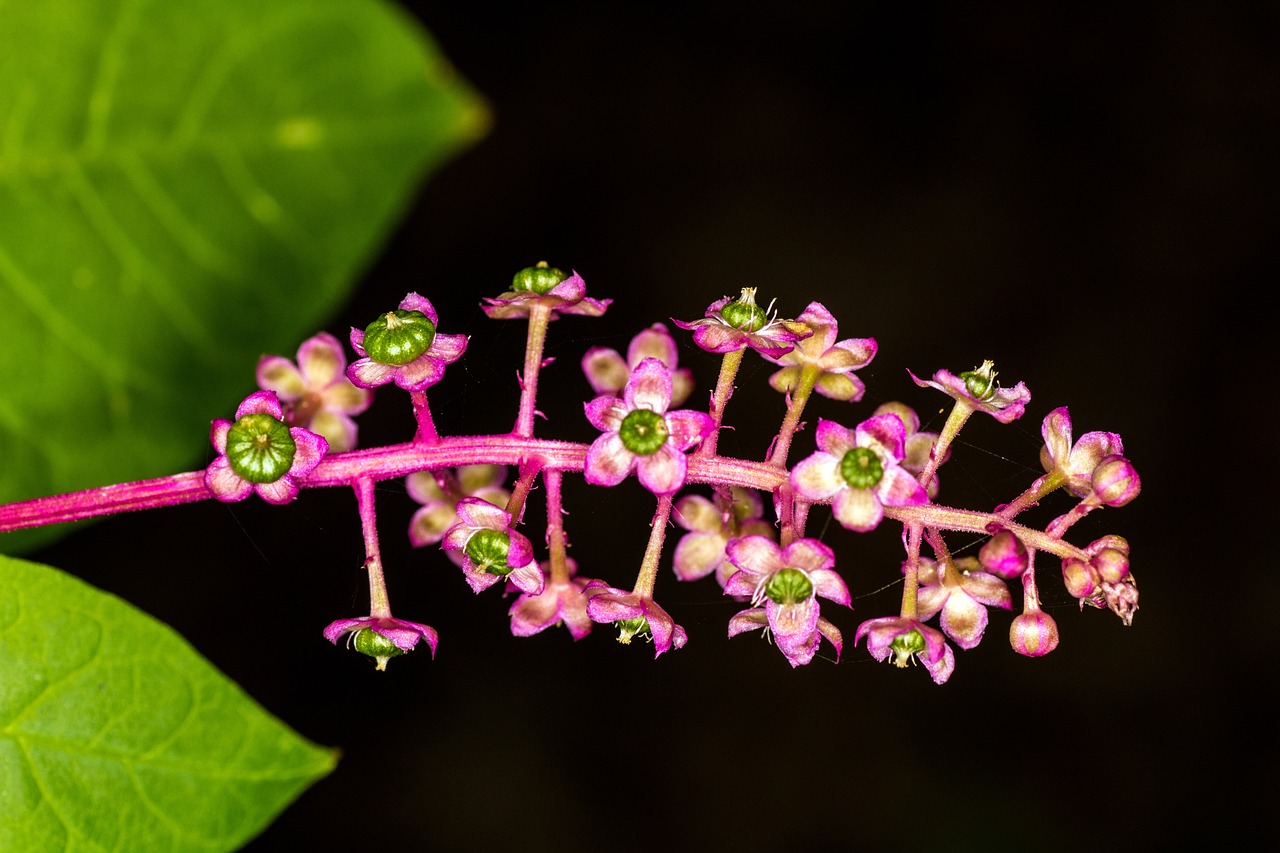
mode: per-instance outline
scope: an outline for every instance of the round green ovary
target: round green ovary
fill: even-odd
[[[433,342],[436,332],[434,324],[422,312],[399,309],[381,316],[366,328],[363,345],[368,356],[377,363],[388,365],[402,365],[412,362],[428,350]]]
[[[232,469],[242,478],[252,483],[262,484],[275,482],[290,470],[296,453],[296,446],[288,427],[282,422],[266,414],[248,414],[234,422],[227,435],[226,455]]]
[[[899,657],[922,653],[926,648],[926,642],[920,631],[914,630],[898,635],[890,642],[890,648],[897,653]]]
[[[354,645],[357,651],[368,656],[378,658],[386,658],[405,654],[404,650],[399,648],[388,638],[371,629],[361,629],[355,636]]]
[[[638,455],[647,456],[657,452],[666,442],[669,436],[669,432],[665,418],[656,412],[643,409],[638,409],[629,413],[623,420],[619,428],[619,435],[624,446],[630,451]]]
[[[810,599],[813,593],[812,583],[803,571],[789,567],[776,572],[771,576],[766,584],[765,593],[774,602],[781,605],[793,604]]]
[[[995,383],[991,376],[979,371],[967,371],[960,374],[960,378],[964,381],[966,389],[976,400],[985,401],[993,397],[995,393]]]
[[[720,311],[722,319],[730,326],[750,333],[758,331],[767,323],[765,311],[753,302],[734,301],[724,306]]]
[[[478,571],[505,576],[513,569],[507,563],[510,546],[510,536],[500,531],[485,528],[472,535],[465,546],[465,552]]]
[[[512,290],[516,292],[527,292],[539,294],[545,294],[567,278],[566,274],[559,269],[545,266],[536,266],[526,268],[517,273],[513,279]]]
[[[846,453],[840,463],[840,473],[842,477],[851,487],[863,489],[870,488],[878,484],[883,476],[883,466],[878,456],[870,448],[853,448]]]

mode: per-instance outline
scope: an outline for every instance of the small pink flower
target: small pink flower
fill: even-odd
[[[753,535],[732,540],[725,549],[729,560],[739,569],[726,584],[725,594],[750,596],[753,608],[739,612],[730,620],[729,637],[747,630],[766,626],[792,667],[808,664],[815,654],[824,635],[836,648],[837,660],[842,647],[842,636],[836,627],[820,617],[818,597],[823,597],[845,606],[850,606],[849,592],[842,578],[834,570],[834,552],[818,540],[801,538],[782,548],[766,537]]]
[[[623,644],[629,644],[635,635],[650,636],[655,646],[655,658],[670,650],[682,648],[687,641],[687,633],[651,597],[610,587],[601,580],[591,580],[584,589],[584,594],[588,597],[587,614],[595,623],[616,623],[620,630],[618,641]]]
[[[903,669],[909,660],[917,659],[926,667],[935,683],[942,684],[948,680],[955,668],[955,657],[942,634],[919,621],[900,617],[883,617],[864,622],[858,627],[855,638],[855,646],[865,635],[869,653],[878,661],[887,661],[892,654],[894,665]]]
[[[499,465],[478,464],[459,467],[452,472],[442,472],[449,482],[451,490],[456,486],[456,492],[442,490],[435,475],[430,471],[415,472],[406,477],[405,484],[409,496],[422,505],[412,516],[409,526],[409,539],[415,547],[438,544],[449,530],[460,521],[456,509],[458,501],[465,497],[475,497],[501,508],[506,506],[511,494],[500,485],[505,481],[507,469]],[[449,557],[461,567],[463,559],[461,551],[448,551]]]
[[[928,503],[928,495],[914,477],[900,466],[904,451],[905,430],[901,419],[895,414],[881,414],[864,421],[851,431],[835,422],[820,419],[815,438],[819,450],[796,465],[790,476],[791,485],[798,495],[812,502],[832,502],[835,517],[846,528],[860,532],[873,530],[883,518],[883,506],[913,506]]]
[[[347,635],[349,645],[354,642],[357,650],[376,659],[378,671],[384,670],[390,657],[397,656],[412,650],[420,640],[425,640],[434,658],[438,641],[437,632],[428,625],[387,617],[370,617],[337,620],[324,629],[324,637],[335,645],[342,636]]]
[[[776,391],[790,393],[797,385],[805,365],[815,365],[822,372],[813,388],[828,398],[844,401],[856,401],[862,399],[866,387],[852,372],[868,365],[877,352],[877,342],[872,338],[837,340],[839,326],[833,315],[819,302],[813,302],[796,318],[796,322],[808,326],[813,332],[811,336],[796,343],[794,349],[779,357],[764,356],[784,368],[770,376],[769,383]]]
[[[677,576],[684,581],[697,580],[714,572],[718,583],[723,588],[731,576],[740,570],[727,559],[725,549],[729,541],[735,537],[751,535],[774,536],[774,526],[762,519],[763,505],[758,493],[753,490],[732,487],[733,502],[727,518],[711,500],[699,495],[687,495],[675,503],[672,519],[681,527],[690,531],[679,540],[674,555],[673,568]]]
[[[206,469],[204,482],[218,500],[225,502],[241,501],[254,492],[269,503],[284,504],[293,500],[298,494],[297,481],[315,469],[328,451],[328,444],[322,436],[301,427],[287,427],[283,421],[283,409],[272,391],[258,391],[245,398],[237,409],[235,422],[219,419],[213,421],[210,434],[212,443],[219,455]]]
[[[1012,606],[1012,597],[1006,585],[1000,578],[982,571],[977,560],[971,556],[954,561],[959,578],[955,581],[950,574],[940,571],[935,561],[921,557],[919,564],[919,586],[917,600],[919,620],[924,621],[941,612],[940,624],[944,633],[961,648],[970,650],[978,645],[988,623],[987,606],[1009,610]]]
[[[532,545],[527,538],[512,527],[510,513],[480,498],[469,497],[457,502],[456,511],[461,521],[449,529],[444,538],[442,547],[447,551],[458,551],[463,555],[462,569],[470,586],[477,594],[505,578],[523,592],[536,595],[544,589],[544,578],[540,568],[534,561]]]
[[[603,347],[591,347],[581,360],[582,368],[594,392],[599,395],[615,395],[624,388],[632,370],[646,357],[658,358],[672,373],[672,393],[670,405],[678,406],[688,398],[694,383],[692,372],[686,368],[678,368],[678,351],[674,340],[663,323],[656,323],[635,336],[630,343],[625,360],[616,350]]]
[[[576,576],[576,563],[571,559],[567,559],[570,578],[564,583],[548,581],[544,589],[538,594],[524,593],[509,608],[512,635],[523,637],[531,636],[555,625],[564,624],[575,641],[581,639],[591,632],[593,623],[587,612],[587,598],[583,590],[590,583],[590,579]],[[543,561],[542,567],[545,574],[550,572],[550,561]]]
[[[959,403],[967,406],[974,410],[987,412],[1002,423],[1009,423],[1021,417],[1031,396],[1024,383],[1020,382],[1011,389],[1000,388],[995,381],[996,373],[993,362],[987,360],[979,367],[956,376],[945,370],[937,370],[932,381],[922,380],[908,372],[919,387],[932,387],[949,395]]]
[[[703,319],[687,322],[672,319],[682,329],[694,329],[694,343],[704,350],[715,353],[725,353],[740,350],[748,346],[766,356],[777,358],[791,351],[796,341],[810,336],[812,332],[808,327],[795,321],[779,320],[769,317],[767,312],[755,304],[756,288],[743,288],[739,298],[725,297],[711,304],[707,309]]]
[[[303,342],[297,350],[297,364],[281,356],[269,355],[261,357],[257,369],[257,382],[261,389],[275,392],[284,407],[284,420],[288,425],[311,429],[325,438],[332,452],[344,452],[355,448],[357,440],[357,427],[351,416],[362,414],[372,402],[372,390],[357,387],[344,375],[347,363],[341,343],[333,336],[322,332]]]
[[[465,350],[468,339],[466,335],[446,335],[437,333],[438,316],[430,301],[416,293],[409,293],[401,302],[397,311],[384,314],[363,330],[353,328],[350,337],[353,348],[362,357],[347,368],[347,375],[356,386],[371,388],[393,382],[406,391],[422,391],[443,379],[446,365],[459,359]],[[366,337],[375,331],[377,345],[372,353],[366,350]]]
[[[1087,433],[1072,444],[1072,423],[1067,407],[1060,407],[1049,413],[1043,421],[1041,430],[1045,443],[1040,452],[1040,460],[1047,474],[1033,485],[1033,489],[1050,477],[1065,478],[1065,487],[1079,498],[1087,497],[1093,490],[1092,477],[1094,471],[1103,460],[1110,455],[1123,453],[1123,444],[1118,434],[1096,431]]]
[[[601,317],[611,303],[611,299],[597,300],[586,296],[585,282],[576,271],[566,278],[559,270],[540,264],[536,267],[525,269],[516,275],[511,291],[505,292],[496,298],[484,298],[487,305],[482,307],[487,316],[494,319],[513,319],[529,316],[534,305],[539,304],[552,307],[552,317],[558,314],[571,314]]]
[[[598,397],[585,406],[586,418],[604,433],[594,441],[588,451],[585,468],[585,480],[595,485],[612,486],[620,482],[635,469],[641,484],[657,495],[671,495],[684,484],[687,468],[686,453],[709,435],[714,430],[714,422],[707,414],[690,410],[667,411],[671,398],[672,384],[669,370],[657,358],[645,358],[633,371],[626,385],[623,398]]]

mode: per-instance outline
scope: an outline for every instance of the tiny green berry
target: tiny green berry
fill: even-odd
[[[743,288],[739,299],[727,304],[720,309],[720,314],[725,323],[734,328],[751,333],[758,331],[767,324],[767,314],[755,302],[756,288]]]
[[[656,453],[666,442],[669,436],[668,426],[662,414],[646,409],[636,409],[627,414],[619,427],[618,433],[623,445],[631,452],[644,457]]]
[[[897,636],[890,642],[890,647],[895,653],[894,663],[899,667],[905,667],[912,656],[926,651],[926,643],[921,631],[914,630]]]
[[[243,479],[256,484],[274,483],[290,470],[295,457],[296,445],[287,425],[265,413],[253,413],[239,418],[228,430],[226,442],[226,457],[233,471]]]
[[[631,639],[637,635],[643,635],[651,633],[646,617],[642,616],[638,616],[630,619],[619,620],[614,623],[620,630],[618,641],[623,644],[630,644]]]
[[[549,267],[546,262],[540,262],[536,266],[524,268],[513,277],[512,290],[519,293],[524,292],[543,294],[547,293],[568,277],[564,272],[557,268]]]
[[[356,633],[353,644],[357,651],[371,657],[384,659],[405,654],[405,650],[399,648],[389,639],[383,635],[369,628],[364,628]]]
[[[511,574],[512,568],[506,561],[510,550],[510,536],[500,530],[484,529],[478,531],[469,538],[465,546],[465,553],[471,560],[477,571],[504,576]]]
[[[368,355],[373,361],[387,365],[401,365],[410,363],[427,351],[433,342],[436,334],[435,324],[421,311],[398,309],[382,315],[366,327],[363,345]]]
[[[794,604],[810,599],[814,593],[812,583],[806,573],[798,569],[789,567],[773,573],[765,585],[765,594],[774,602],[781,605]]]
[[[883,476],[883,465],[877,454],[869,448],[858,447],[847,451],[840,462],[839,468],[842,478],[853,488],[865,489],[873,487],[879,483]]]
[[[993,369],[994,363],[988,359],[979,367],[972,371],[963,372],[958,376],[964,383],[967,391],[976,399],[983,402],[989,401],[995,397],[997,389],[995,378],[997,374]]]

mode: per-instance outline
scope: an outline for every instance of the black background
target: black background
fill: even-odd
[[[734,605],[712,583],[678,584],[664,566],[656,597],[690,633],[689,646],[654,662],[650,645],[619,646],[603,626],[576,645],[563,630],[515,640],[499,590],[475,597],[443,555],[410,549],[401,534],[414,507],[396,481],[381,485],[379,512],[394,611],[441,630],[438,659],[416,652],[377,674],[368,659],[323,642],[321,627],[367,606],[358,524],[349,492],[306,492],[290,507],[204,504],[109,520],[34,556],[117,593],[172,625],[264,705],[314,740],[343,748],[343,761],[247,849],[610,849],[1154,849],[1211,842],[1276,841],[1273,685],[1275,580],[1269,457],[1275,419],[1270,339],[1259,333],[1276,279],[1267,220],[1277,95],[1275,7],[1183,4],[1084,11],[1068,3],[989,9],[829,2],[751,11],[738,5],[543,4],[520,10],[492,2],[411,8],[494,111],[492,133],[430,182],[332,330],[342,336],[416,289],[437,305],[443,331],[473,336],[466,356],[429,395],[442,433],[506,431],[514,421],[524,324],[487,321],[476,306],[538,259],[583,273],[592,295],[616,299],[604,319],[568,317],[552,325],[539,435],[589,441],[579,357],[591,344],[619,347],[652,321],[697,318],[710,302],[750,284],[788,316],[819,299],[839,318],[841,335],[878,338],[862,404],[815,400],[806,415],[857,423],[881,400],[905,399],[937,428],[946,398],[914,387],[907,376],[995,361],[1006,384],[1025,381],[1033,394],[1026,418],[1010,427],[975,418],[942,476],[944,501],[984,508],[1009,499],[1034,478],[1042,417],[1068,404],[1077,429],[1118,431],[1144,479],[1134,505],[1091,515],[1069,539],[1119,533],[1130,539],[1143,605],[1130,629],[1108,612],[1079,612],[1046,563],[1041,587],[1063,637],[1055,654],[1029,661],[1008,649],[1004,612],[941,688],[922,670],[877,665],[851,641],[857,622],[897,610],[897,533],[888,526],[860,538],[815,519],[855,597],[853,613],[825,609],[849,640],[839,666],[825,657],[796,672],[758,636],[724,637]],[[568,531],[583,574],[631,586],[653,503],[633,480],[607,492],[568,478]],[[747,356],[720,451],[760,459],[783,413],[763,360]],[[383,390],[363,422],[363,445],[407,440],[413,425],[404,395]],[[696,370],[702,402],[719,365],[680,334],[682,363]],[[535,492],[527,519],[538,542],[542,501]],[[793,461],[812,450],[812,428],[797,438]],[[1054,500],[1041,521],[1070,506]]]

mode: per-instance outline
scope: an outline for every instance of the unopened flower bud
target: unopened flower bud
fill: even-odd
[[[568,277],[564,272],[557,268],[551,267],[545,262],[539,262],[536,266],[524,268],[513,277],[512,290],[517,293],[527,293],[546,294]]]
[[[986,571],[1004,579],[1014,579],[1019,577],[1026,571],[1028,564],[1028,551],[1022,543],[1011,531],[1002,530],[989,539],[981,548],[978,555],[978,560]]]
[[[1087,563],[1077,558],[1072,557],[1064,560],[1062,566],[1064,582],[1068,592],[1075,598],[1082,599],[1091,597],[1095,594],[1100,579],[1095,569]]]
[[[1140,479],[1132,463],[1124,456],[1112,455],[1102,460],[1093,471],[1092,480],[1094,492],[1105,505],[1112,507],[1123,506],[1137,497],[1141,489]]]
[[[1012,648],[1018,653],[1030,657],[1037,657],[1045,655],[1054,650],[1059,642],[1059,634],[1055,619],[1037,608],[1020,615],[1013,620],[1010,629],[1010,640]]]
[[[383,314],[366,327],[363,342],[363,346],[369,358],[382,365],[403,365],[412,362],[430,349],[436,335],[436,326],[422,311],[398,309]]]
[[[1104,548],[1092,556],[1090,564],[1097,572],[1100,579],[1113,584],[1122,581],[1129,573],[1129,558],[1127,553],[1115,548]]]

